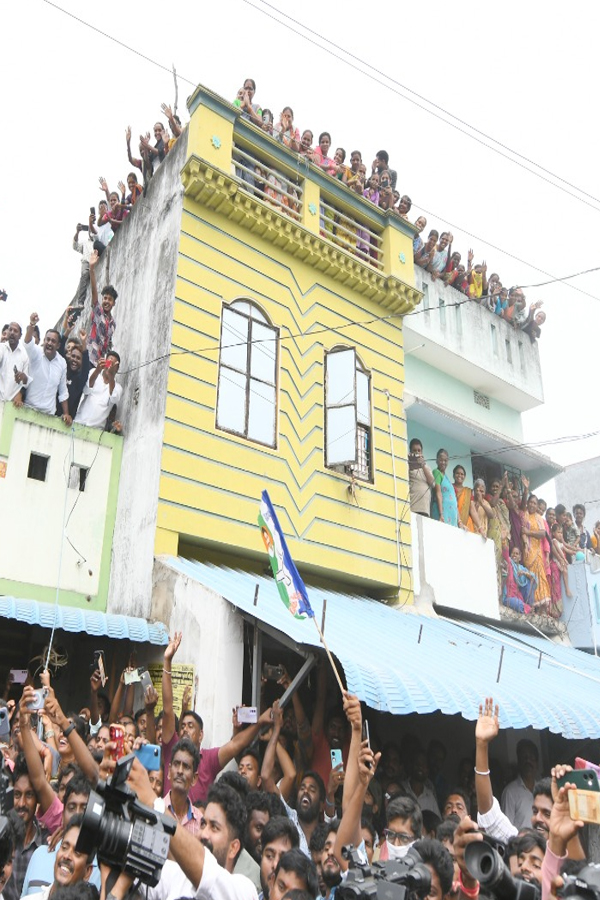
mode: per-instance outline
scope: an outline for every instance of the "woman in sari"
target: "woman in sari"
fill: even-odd
[[[500,479],[496,478],[491,481],[489,494],[487,498],[489,504],[493,511],[492,517],[488,518],[487,529],[487,535],[494,543],[497,574],[498,596],[501,600],[502,592],[503,571],[505,567],[503,563],[503,548],[509,546],[510,526],[509,510],[501,496],[503,485]],[[507,474],[504,478],[504,489],[509,490]]]
[[[537,586],[537,580],[534,574],[524,567],[521,563],[521,552],[516,546],[512,549],[509,556],[507,546],[503,551],[503,555],[507,568],[507,577],[502,596],[503,604],[516,611],[523,614],[529,614],[533,607],[535,590]]]
[[[473,491],[464,485],[464,481],[466,477],[466,471],[462,465],[458,464],[453,471],[454,482],[453,485],[457,500],[458,514],[458,527],[471,532],[480,532],[481,524],[473,502]]]
[[[458,526],[458,510],[456,496],[453,486],[446,473],[449,456],[445,449],[439,449],[436,457],[437,467],[433,472],[434,480],[431,509],[431,517],[456,527]]]
[[[546,532],[543,521],[537,510],[537,499],[534,495],[530,495],[527,502],[527,511],[523,513],[522,535],[523,547],[523,563],[536,577],[538,582],[534,597],[535,603],[535,611],[541,613],[548,613],[551,603],[551,593],[545,570],[545,564],[542,546],[542,542],[546,537]]]

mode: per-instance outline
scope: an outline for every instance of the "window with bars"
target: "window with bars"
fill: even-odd
[[[325,358],[325,463],[327,467],[352,473],[361,480],[373,481],[372,425],[371,408],[371,375],[361,362],[353,348],[340,347],[327,352]]]
[[[237,300],[229,304],[223,304],[222,316],[216,417],[216,424],[219,429],[236,434],[253,441],[272,447],[276,446],[278,350],[279,329],[272,325],[265,314],[253,303],[247,300]]]

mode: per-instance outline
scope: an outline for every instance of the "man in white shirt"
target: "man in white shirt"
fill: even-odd
[[[531,815],[533,800],[533,787],[537,777],[538,759],[538,751],[536,746],[531,740],[522,739],[518,742],[516,750],[517,756],[518,774],[517,778],[508,784],[504,790],[501,799],[501,809],[518,830],[530,827]]]
[[[199,900],[257,900],[257,891],[251,881],[243,875],[233,874],[233,868],[241,850],[245,823],[245,808],[239,796],[230,786],[216,783],[209,791],[200,834],[200,841],[179,824],[170,842],[170,850],[177,867],[168,861],[164,865],[161,879],[156,888],[150,888],[148,892],[149,900],[163,900],[185,896],[194,896]]]
[[[24,405],[49,415],[55,415],[57,394],[63,412],[62,421],[69,426],[73,423],[68,410],[68,390],[66,380],[67,369],[65,360],[58,353],[60,342],[60,333],[52,328],[46,332],[43,344],[37,345],[33,339],[35,329],[40,317],[34,312],[30,317],[24,340],[30,368],[29,376],[19,372],[15,377],[19,383],[28,386]]]
[[[0,401],[7,401],[13,400],[16,406],[21,406],[23,402],[21,388],[15,377],[15,367],[18,372],[23,372],[27,375],[29,371],[29,360],[26,352],[20,341],[22,334],[21,326],[15,322],[11,322],[8,326],[8,333],[6,342],[0,343]]]
[[[96,367],[89,377],[87,385],[83,388],[83,395],[75,419],[75,423],[92,427],[104,428],[112,407],[117,405],[122,395],[122,386],[115,383],[115,377],[118,371],[120,363],[119,354],[115,351],[109,351],[106,358],[99,360]]]

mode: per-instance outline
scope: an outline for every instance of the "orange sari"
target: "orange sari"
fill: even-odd
[[[549,612],[551,599],[551,591],[547,580],[541,539],[522,534],[523,548],[523,563],[537,578],[534,603],[537,611]],[[540,515],[523,512],[522,519],[524,526],[528,529],[538,531],[545,531],[543,519]]]
[[[468,530],[474,533],[476,529],[470,514],[470,505],[472,498],[472,489],[465,487],[459,488],[454,484],[454,488],[457,500],[458,514],[459,519]]]

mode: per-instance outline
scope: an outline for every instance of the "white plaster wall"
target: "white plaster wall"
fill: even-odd
[[[230,739],[232,734],[231,709],[241,703],[243,672],[243,621],[232,605],[217,594],[169,567],[162,558],[158,558],[154,565],[152,616],[168,625],[169,634],[182,630],[183,636],[175,661],[194,665],[198,676],[195,708],[204,720],[204,747],[218,746]]]
[[[525,335],[475,302],[469,301],[458,307],[449,306],[467,298],[438,280],[434,281],[419,267],[415,267],[415,282],[418,289],[426,292],[430,311],[425,312],[425,297],[418,309],[418,314],[405,318],[403,325],[405,333],[405,351],[418,346],[424,338],[441,348],[441,353],[433,348],[414,349],[415,356],[467,383],[472,387],[522,411],[543,402],[543,386],[538,346]],[[496,327],[497,353],[492,348],[491,325]],[[444,314],[439,313],[440,299],[447,305]],[[506,346],[507,340],[510,347],[510,360]]]
[[[423,606],[431,603],[470,614],[499,619],[494,546],[492,541],[426,517],[411,514],[413,573],[413,579],[416,603]]]
[[[108,611],[147,618],[150,614],[153,564],[169,361],[183,193],[180,175],[187,153],[187,129],[150,182],[146,195],[138,201],[133,214],[111,242],[109,256],[103,255],[98,274],[98,284],[110,281],[120,294],[114,312],[117,324],[113,344],[121,356],[121,382],[124,391],[118,414],[125,436],[113,546]],[[160,362],[150,362],[164,356]]]
[[[107,508],[112,452],[112,448],[74,438],[72,443],[71,431],[59,432],[30,422],[15,420],[5,479],[0,477],[0,508],[3,512],[3,527],[0,545],[0,576],[6,579],[54,587],[57,583],[63,528],[63,516],[66,493],[67,497],[67,516],[72,511],[66,533],[86,562],[78,565],[81,558],[65,539],[64,543],[60,586],[64,589],[92,595],[97,593]],[[50,457],[45,482],[29,479],[27,475],[31,451]],[[90,468],[84,492],[66,487],[72,455],[74,463]]]

